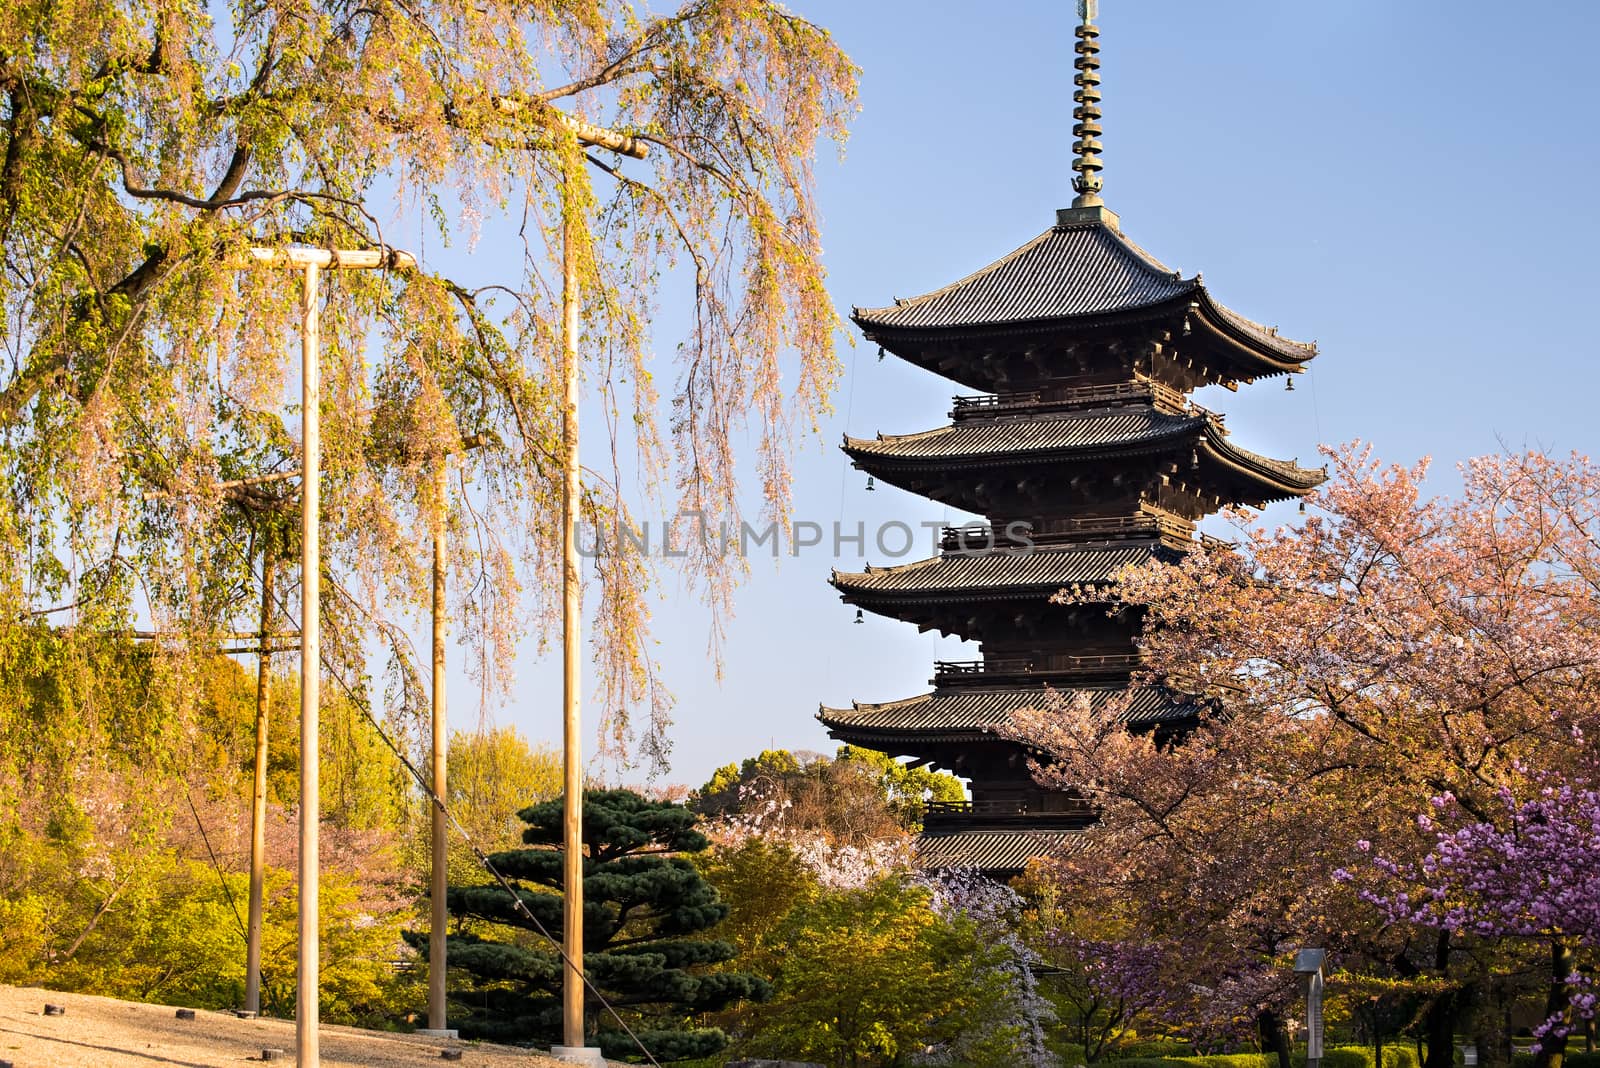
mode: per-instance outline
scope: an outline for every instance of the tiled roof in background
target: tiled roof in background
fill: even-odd
[[[1001,259],[950,285],[887,307],[854,309],[852,319],[870,333],[874,329],[929,331],[1038,323],[1119,314],[1179,301],[1186,296],[1197,302],[1228,332],[1285,362],[1300,363],[1315,355],[1315,345],[1280,337],[1275,329],[1256,322],[1220,304],[1208,293],[1199,276],[1184,280],[1112,227],[1096,222],[1055,226]]]
[[[965,590],[995,591],[1018,587],[1038,587],[1053,590],[1076,584],[1110,583],[1124,567],[1143,564],[1155,557],[1176,558],[1176,554],[1148,543],[1142,545],[1001,552],[978,555],[948,554],[905,565],[870,569],[865,572],[834,572],[831,582],[843,592],[865,591],[906,593]]]
[[[917,732],[980,732],[1005,719],[1017,709],[1043,706],[1047,696],[1043,688],[989,690],[956,690],[946,693],[929,693],[898,701],[881,703],[857,703],[848,709],[822,708],[818,717],[826,726],[878,733]],[[1198,713],[1195,704],[1177,699],[1158,687],[1144,687],[1132,691],[1128,704],[1117,712],[1117,720],[1135,726],[1188,719]],[[1070,700],[1080,693],[1088,698],[1092,710],[1101,710],[1111,698],[1129,692],[1120,688],[1057,689],[1060,698]]]
[[[1037,857],[1069,855],[1083,849],[1088,841],[1083,831],[1061,831],[957,832],[919,835],[915,842],[917,862],[922,869],[971,868],[995,872],[1022,871],[1029,861]]]
[[[881,436],[875,439],[844,438],[846,452],[907,458],[944,458],[1135,444],[1179,438],[1206,430],[1207,420],[1203,415],[1175,415],[1148,406],[984,422],[971,421],[913,434]]]
[[[1098,224],[1052,228],[1003,258],[969,276],[933,292],[885,307],[855,309],[853,319],[866,329],[878,326],[913,329],[990,325],[1118,312],[1159,304],[1189,294],[1198,284],[1195,279],[1183,280],[1109,228]]]

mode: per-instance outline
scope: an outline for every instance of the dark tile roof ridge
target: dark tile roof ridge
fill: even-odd
[[[955,830],[923,832],[917,837],[932,839],[995,837],[1018,838],[1022,837],[1037,838],[1071,838],[1083,835],[1088,828],[1058,829],[1037,829],[1018,828],[1001,830]]]
[[[1225,431],[1208,438],[1208,443],[1214,446],[1225,457],[1288,480],[1293,484],[1311,488],[1326,481],[1328,476],[1325,468],[1302,468],[1294,460],[1280,460],[1246,449],[1232,441]]]
[[[1211,294],[1203,283],[1196,287],[1211,309],[1215,311],[1219,318],[1271,348],[1292,359],[1303,361],[1318,355],[1317,343],[1313,342],[1304,342],[1281,336],[1276,328],[1257,321],[1225,305]]]
[[[848,434],[844,434],[844,448],[869,448],[880,443],[895,443],[911,441],[927,438],[955,429],[955,424],[948,424],[926,430],[897,434],[884,434],[880,432],[874,438],[857,438]]]
[[[974,869],[981,871],[1023,871],[1028,861],[1037,857],[1076,853],[1089,848],[1090,840],[1085,828],[1047,830],[1015,829],[1000,831],[968,831],[962,830],[923,832],[914,840],[913,846],[919,866],[926,870]]]
[[[852,701],[850,708],[841,708],[819,704],[818,719],[826,718],[831,714],[833,718],[847,717],[853,715],[865,714],[877,711],[908,707],[918,703],[932,700],[935,696],[934,690],[913,696],[884,702],[868,702]]]
[[[1120,539],[1120,540],[1085,543],[1054,543],[1029,546],[1001,546],[982,552],[946,552],[909,563],[874,567],[869,562],[863,572],[834,572],[838,576],[876,576],[906,573],[928,568],[949,561],[967,561],[1009,557],[1031,558],[1048,555],[1094,555],[1116,553],[1153,553],[1160,547],[1148,539]]]
[[[1183,280],[1181,271],[1170,268],[1120,230],[1110,228],[1101,223],[1096,222],[1088,225],[1098,226],[1105,230],[1111,238],[1137,257],[1155,272],[1167,275],[1178,281],[1186,281],[1192,284],[1197,283],[1198,277]]]
[[[889,313],[924,303],[970,283],[1020,257],[1051,237],[1060,228],[1052,227],[1008,253],[961,278],[933,290],[902,300],[898,299],[891,305],[866,308],[852,307],[852,319],[859,320],[874,313]]]
[[[833,581],[837,582],[848,578],[869,579],[883,575],[905,573],[936,566],[946,558],[942,554],[904,564],[873,567],[869,561],[865,566],[865,570],[861,572],[848,572],[835,570]]]
[[[1016,448],[986,450],[978,447],[969,450],[972,454],[1045,451],[1056,449],[1081,450],[1111,447],[1121,444],[1144,443],[1183,435],[1202,425],[1221,429],[1208,415],[1199,412],[1189,413],[1168,412],[1151,405],[1140,405],[1044,412],[1022,417],[997,419],[990,421],[970,420],[902,434],[879,434],[873,438],[856,438],[846,435],[844,449],[864,453],[891,456],[896,448],[948,436],[973,436],[1019,428],[1110,423],[1135,417],[1148,417],[1149,429],[1119,440],[1114,438],[1099,442],[1045,445],[1034,444]]]
[[[851,319],[864,328],[937,329],[966,326],[985,327],[1116,314],[1166,304],[1193,293],[1199,284],[1199,275],[1186,280],[1113,228],[1100,221],[1053,226],[1022,246],[971,273],[937,289],[884,306],[852,309]],[[1003,278],[1015,262],[1039,251],[1046,260],[1027,269],[1044,273],[1026,280],[1035,302],[1030,306],[1010,306],[1003,315],[994,303],[995,294],[984,289],[996,278]],[[955,311],[956,321],[938,321],[940,316],[952,314],[950,309],[936,310],[945,297],[960,301],[962,291],[970,291],[970,298],[990,305],[990,310],[963,323],[968,312]],[[1126,276],[1116,292],[1101,291],[1110,304],[1089,299],[1087,307],[1081,304],[1081,293],[1096,291],[1097,280],[1105,277],[1108,263],[1118,263]],[[1084,234],[1093,251],[1041,248],[1057,241],[1072,241],[1075,234]],[[1072,277],[1080,299],[1064,301],[1062,282]],[[919,321],[919,309],[934,307],[933,321]],[[1091,273],[1074,277],[1074,264]],[[1135,276],[1143,282],[1129,289],[1128,282]]]

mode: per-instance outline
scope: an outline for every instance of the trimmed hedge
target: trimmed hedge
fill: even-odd
[[[1238,1053],[1189,1057],[1133,1057],[1114,1060],[1115,1068],[1277,1068],[1276,1056],[1259,1053]],[[1325,1049],[1321,1064],[1322,1068],[1376,1068],[1371,1046],[1344,1046]],[[1419,1068],[1415,1050],[1408,1045],[1386,1045],[1383,1049],[1383,1068]],[[1574,1057],[1569,1056],[1565,1068],[1600,1068],[1600,1058],[1593,1064],[1579,1064]],[[1303,1051],[1296,1051],[1292,1056],[1292,1064],[1297,1068],[1305,1068],[1306,1059]]]
[[[1571,1049],[1575,1045],[1581,1046],[1583,1042],[1582,1035],[1568,1038],[1568,1049],[1563,1058],[1563,1068],[1600,1068],[1600,1052],[1594,1053],[1575,1052]],[[1514,1054],[1512,1060],[1513,1068],[1532,1068],[1535,1058],[1532,1053],[1519,1052]]]

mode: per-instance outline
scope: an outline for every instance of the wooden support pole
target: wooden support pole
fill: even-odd
[[[298,1068],[320,1068],[319,1011],[319,858],[320,836],[320,548],[319,544],[320,416],[318,285],[320,264],[308,260],[303,267],[302,312],[302,495],[301,528],[302,546],[300,773],[299,862],[296,1027]]]
[[[273,528],[269,525],[262,539],[262,593],[261,597],[255,728],[255,745],[251,827],[250,875],[247,934],[247,978],[243,1010],[259,1015],[262,946],[265,851],[265,834],[270,706],[271,613],[276,562]]]
[[[431,847],[428,1030],[442,1032],[447,1029],[446,992],[448,915],[446,906],[448,855],[446,816],[442,803],[446,797],[447,773],[446,667],[445,662],[446,630],[446,496],[448,492],[448,463],[441,457],[436,477],[437,519],[433,536],[432,598],[432,789],[435,801],[431,806]]]
[[[581,724],[581,594],[577,534],[579,503],[579,380],[578,339],[580,298],[572,217],[576,209],[568,195],[563,205],[562,242],[563,274],[562,300],[563,448],[562,505],[563,664],[564,668],[563,703],[564,791],[563,945],[566,955],[563,989],[563,1043],[571,1050],[585,1045],[583,961],[583,844],[582,837],[583,771]]]
[[[242,269],[257,267],[287,267],[301,272],[301,387],[302,426],[300,671],[301,675],[300,768],[296,1010],[296,1051],[298,1068],[320,1068],[319,1008],[320,696],[320,366],[319,282],[321,269],[403,269],[417,266],[411,254],[390,248],[350,250],[291,247],[251,247],[229,265]],[[263,639],[254,652],[273,651]]]

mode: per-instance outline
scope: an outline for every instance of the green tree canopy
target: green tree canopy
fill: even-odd
[[[567,234],[583,300],[582,373],[611,433],[610,464],[584,472],[584,517],[612,530],[644,499],[657,517],[695,510],[714,528],[747,510],[738,475],[754,469],[765,516],[786,517],[791,434],[821,413],[839,372],[810,171],[820,143],[842,136],[853,107],[856,70],[827,33],[770,0],[689,0],[661,15],[626,0],[525,4],[496,0],[238,0],[208,5],[166,0],[18,1],[0,9],[0,607],[0,631],[32,612],[102,607],[123,627],[136,609],[207,656],[230,631],[254,630],[250,553],[267,517],[292,512],[300,433],[283,344],[299,328],[296,284],[277,270],[239,270],[247,246],[378,248],[404,244],[423,257],[420,271],[328,271],[323,295],[323,537],[327,655],[356,676],[373,626],[390,641],[401,699],[416,701],[409,646],[392,627],[426,605],[428,539],[443,523],[459,583],[458,611],[485,678],[502,682],[526,625],[549,620],[559,427],[559,246]],[[663,757],[666,697],[647,658],[646,561],[609,553],[595,559],[602,586],[598,650],[610,739],[627,741],[629,707],[648,706],[647,754]],[[680,262],[689,280],[685,337],[652,339],[657,296]],[[739,565],[706,547],[683,561],[691,581],[724,607]],[[481,240],[486,253],[441,271],[427,253]],[[445,466],[461,479],[442,500],[436,475]],[[490,446],[451,458],[475,434]],[[751,467],[734,444],[757,442]],[[405,219],[404,240],[383,225]]]
[[[877,751],[846,745],[832,759],[816,754],[796,754],[786,750],[767,750],[740,763],[721,766],[694,795],[693,807],[708,815],[735,815],[763,821],[762,825],[819,833],[846,841],[875,838],[919,829],[929,800],[961,800],[965,795],[959,780],[947,774],[909,766]]]
[[[796,906],[768,938],[776,973],[774,999],[746,1014],[747,1035],[739,1049],[752,1055],[816,1060],[831,1066],[899,1065],[931,1046],[949,1044],[1006,1015],[1008,988],[992,965],[1000,951],[983,940],[969,922],[942,918],[930,907],[928,891],[896,879],[884,879],[864,889],[818,895]],[[997,1033],[983,1049],[971,1051],[973,1064],[1020,1064],[1012,1033]]]
[[[516,815],[519,807],[560,797],[562,785],[561,755],[544,744],[532,745],[515,727],[498,727],[469,732],[452,732],[448,752],[448,801],[451,813],[473,843],[488,853],[515,847],[522,841],[523,822]],[[482,877],[482,868],[468,843],[452,832],[449,843],[449,882],[463,884]],[[414,807],[415,826],[411,838],[419,869],[427,864],[431,807]]]

